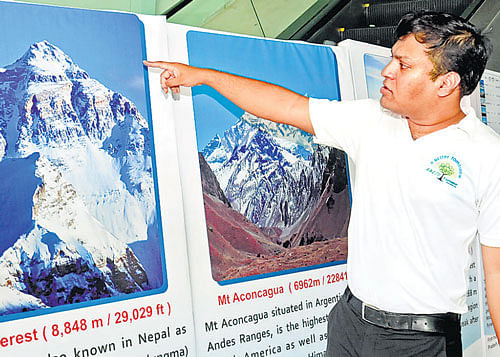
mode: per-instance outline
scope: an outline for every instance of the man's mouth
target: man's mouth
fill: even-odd
[[[383,85],[380,89],[380,93],[383,95],[387,94],[391,94],[392,92],[387,86]]]

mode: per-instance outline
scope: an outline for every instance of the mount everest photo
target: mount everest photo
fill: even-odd
[[[19,59],[0,68],[0,235],[0,311],[2,315],[129,294],[160,288],[166,283],[163,271],[162,244],[153,177],[152,134],[147,121],[131,101],[119,93],[107,88],[74,62],[66,53],[49,41],[40,41],[32,44]]]

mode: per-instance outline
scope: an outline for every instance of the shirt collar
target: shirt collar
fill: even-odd
[[[462,108],[463,111],[466,115],[460,122],[452,126],[453,127],[454,126],[459,129],[462,130],[471,136],[477,125],[477,118],[474,110],[471,106],[467,106]]]
[[[471,105],[466,105],[462,107],[462,110],[466,115],[459,123],[451,125],[447,128],[452,128],[454,127],[463,131],[469,135],[471,135],[475,129],[478,121],[475,111]],[[380,107],[384,113],[398,119],[404,120],[406,122],[406,118],[389,110],[385,108],[380,105]]]

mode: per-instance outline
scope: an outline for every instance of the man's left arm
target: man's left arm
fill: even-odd
[[[500,247],[494,247],[482,245],[482,255],[486,285],[486,290],[488,306],[497,337],[500,338]]]

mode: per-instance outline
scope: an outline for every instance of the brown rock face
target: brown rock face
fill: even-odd
[[[217,178],[201,153],[199,153],[199,159],[200,169],[202,177],[202,188],[203,192],[217,198],[225,204],[226,206],[231,207],[231,205],[220,186],[219,182],[218,182]]]
[[[350,203],[346,172],[345,153],[332,148],[325,157],[318,155],[317,160],[323,160],[324,169],[321,183],[318,183],[319,198],[311,202],[312,207],[293,228],[286,233],[276,227],[260,228],[233,208],[221,189],[216,177],[201,154],[199,155],[208,235],[213,278],[217,281],[239,278],[345,260],[347,256],[347,229],[350,211]]]
[[[312,243],[308,245],[294,247],[274,255],[256,257],[246,264],[239,266],[234,266],[227,270],[225,279],[232,279],[267,273],[281,271],[298,268],[345,260],[347,256],[347,238],[336,238],[332,240]]]
[[[228,207],[219,200],[204,193],[205,211],[206,217],[212,268],[212,275],[216,281],[225,280],[227,270],[235,266],[239,266],[247,264],[255,257],[268,254],[274,254],[285,249],[271,241],[260,229],[239,213]]]

